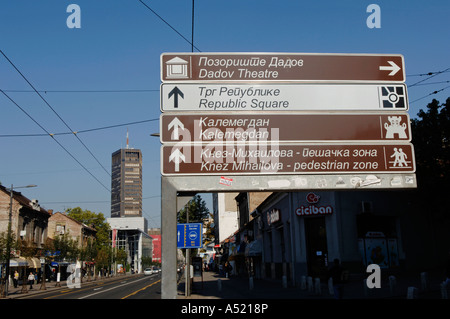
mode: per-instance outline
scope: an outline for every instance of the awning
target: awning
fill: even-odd
[[[248,256],[258,256],[262,255],[262,246],[260,241],[258,240],[254,240],[248,244],[245,250],[245,255]]]
[[[27,260],[25,258],[21,257],[16,257],[18,258],[14,258],[10,259],[10,264],[9,262],[10,267],[16,267],[27,266],[28,264]]]
[[[41,266],[40,259],[33,257],[31,257],[26,259],[28,263],[28,266],[31,268],[41,268]]]

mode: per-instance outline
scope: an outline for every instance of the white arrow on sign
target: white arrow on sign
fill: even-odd
[[[389,76],[394,76],[401,68],[396,64],[392,61],[388,61],[388,64],[389,62],[390,66],[381,66],[380,65],[379,70],[383,71],[387,70],[388,71],[392,71],[389,74]]]
[[[184,126],[182,122],[176,117],[169,123],[168,128],[169,131],[173,126],[173,138],[174,140],[178,140],[179,138],[179,129],[184,130]]]
[[[180,163],[185,161],[185,157],[178,148],[173,152],[172,152],[169,158],[169,162],[173,161],[175,164],[175,171],[178,172],[179,170],[179,165]]]

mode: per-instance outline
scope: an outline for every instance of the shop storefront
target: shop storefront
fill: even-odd
[[[292,193],[274,193],[259,206],[254,214],[254,237],[251,239],[261,245],[261,274],[262,278],[280,279],[284,277],[292,284],[299,284],[302,276],[326,278],[333,259],[338,258],[350,272],[363,272],[368,264],[378,264],[384,269],[392,270],[401,266],[404,253],[400,236],[400,219],[404,211],[401,202],[394,193],[386,192],[294,192]]]

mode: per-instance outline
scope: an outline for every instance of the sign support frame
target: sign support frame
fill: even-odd
[[[415,173],[401,173],[397,174],[390,174],[360,175],[356,174],[340,175],[315,175],[307,176],[293,175],[253,176],[249,178],[245,176],[233,176],[230,183],[221,183],[221,176],[200,175],[193,178],[189,176],[161,176],[161,209],[163,213],[161,217],[162,235],[162,264],[161,295],[162,299],[177,299],[177,284],[176,280],[177,262],[176,256],[177,248],[177,240],[176,236],[177,226],[176,216],[177,212],[177,192],[228,192],[251,191],[270,191],[274,192],[319,190],[331,190],[336,191],[335,185],[340,183],[340,178],[349,187],[342,187],[343,190],[347,189],[390,189],[397,188],[405,190],[417,188],[417,182]],[[358,181],[354,185],[350,184],[352,179]],[[368,176],[377,176],[376,180],[368,178]]]

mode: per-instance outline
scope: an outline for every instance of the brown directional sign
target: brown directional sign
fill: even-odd
[[[324,174],[367,173],[371,174],[382,173],[415,173],[414,147],[409,143],[376,145],[362,144],[284,144],[277,145],[267,144],[236,144],[224,145],[211,143],[207,144],[163,145],[161,152],[161,174],[166,175],[248,175],[284,174]]]
[[[296,81],[303,82],[307,81],[350,82],[405,82],[404,59],[402,55],[396,54],[341,54],[289,53],[163,53],[161,57],[161,78],[162,82],[179,81],[214,81],[218,82],[237,81]]]
[[[212,115],[206,114],[162,114],[160,118],[160,138],[162,143],[187,142],[217,142],[221,143],[230,142],[274,142],[345,141],[411,141],[409,116],[405,113],[399,113],[381,114],[328,113],[308,114],[303,113],[285,114],[270,114],[266,113],[260,114],[216,114]]]

